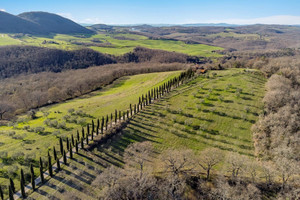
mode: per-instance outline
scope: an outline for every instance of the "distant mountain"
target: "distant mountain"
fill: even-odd
[[[17,16],[12,15],[8,13],[0,11],[0,33],[11,33],[46,34],[54,33],[67,34],[91,34],[94,32],[70,20],[55,14],[44,12],[28,12],[20,14]]]

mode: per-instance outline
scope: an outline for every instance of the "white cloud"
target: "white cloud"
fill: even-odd
[[[281,15],[277,15],[279,16],[272,16],[259,18],[247,19],[233,19],[215,20],[210,20],[206,22],[209,23],[219,23],[238,24],[242,24],[240,25],[249,24],[272,24],[291,25],[299,25],[300,23],[300,16]]]
[[[79,20],[80,23],[93,24],[103,24],[104,22],[104,21],[96,17],[97,18],[88,18],[81,20]]]
[[[56,14],[69,19],[75,21],[75,20],[71,13],[56,13]]]
[[[6,10],[1,8],[0,7],[0,11],[5,12],[6,12]]]

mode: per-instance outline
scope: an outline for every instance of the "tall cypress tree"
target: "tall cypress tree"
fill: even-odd
[[[94,120],[92,120],[92,130],[91,131],[92,133],[95,132],[95,127]]]
[[[78,140],[76,140],[75,145],[76,152],[77,154],[79,150],[78,149]]]
[[[93,142],[94,138],[94,133],[92,131],[91,135],[91,139]]]
[[[35,190],[35,178],[33,166],[31,163],[30,167],[31,177],[31,181],[32,189]]]
[[[79,142],[80,138],[79,131],[77,129],[77,139]]]
[[[121,121],[121,111],[119,111],[119,121]]]
[[[57,162],[57,170],[59,171],[61,169],[60,166],[60,161],[57,157],[56,164]]]
[[[13,193],[17,192],[15,190],[15,186],[13,181],[10,177],[9,179],[10,183],[10,187],[11,187]]]
[[[25,183],[25,179],[23,169],[21,169],[20,172],[20,181],[23,182],[23,186]]]
[[[129,111],[127,109],[127,119],[129,119]]]
[[[68,150],[69,149],[69,145],[70,145],[68,137],[66,139],[66,149]]]
[[[101,134],[103,134],[104,128],[104,117],[102,117],[101,122]]]
[[[26,198],[25,189],[24,182],[22,181],[20,181],[20,186],[22,198],[25,199]]]
[[[10,184],[9,187],[9,200],[14,200],[14,196],[13,198],[14,194],[13,190]]]
[[[65,165],[67,165],[67,158],[65,150],[64,149],[63,156],[63,160]]]
[[[99,134],[100,124],[100,120],[98,118],[97,122],[96,133],[97,136]]]
[[[73,159],[73,153],[72,146],[71,144],[69,149],[70,155],[70,159]]]
[[[72,145],[74,146],[75,144],[75,142],[73,134],[71,136]]]
[[[4,200],[4,196],[3,191],[1,185],[0,188],[0,196],[1,200]]]
[[[117,124],[117,114],[118,114],[117,110],[115,110],[115,124]]]
[[[57,159],[57,155],[56,150],[54,145],[53,148],[53,154],[55,161]]]
[[[113,118],[113,114],[111,112],[110,121],[110,127],[112,127]]]
[[[134,114],[138,113],[137,112],[137,109],[135,108],[137,108],[135,103],[134,106]]]
[[[83,138],[81,138],[81,148],[84,149],[84,145]]]
[[[85,138],[84,126],[83,128],[82,126],[82,138]]]
[[[108,130],[108,123],[109,119],[107,114],[106,119],[105,127],[106,125],[106,130]]]
[[[123,113],[123,120],[125,121],[126,120],[125,116],[126,114],[124,110]]]
[[[63,154],[63,149],[64,151],[63,146],[63,142],[61,136],[59,141],[60,143],[60,150],[62,156]]]
[[[130,115],[132,118],[132,105],[131,103],[129,107],[130,111]]]
[[[86,139],[86,143],[88,146],[89,142],[89,139],[87,135]]]
[[[41,182],[44,183],[44,179],[43,168],[42,158],[40,156],[40,167],[39,165],[40,169],[40,174]]]
[[[87,126],[87,138],[90,134],[90,127],[88,123]]]
[[[50,177],[53,177],[53,172],[51,158],[49,151],[48,154],[48,169]]]

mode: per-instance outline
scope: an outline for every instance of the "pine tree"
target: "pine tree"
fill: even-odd
[[[31,163],[30,167],[31,177],[31,181],[32,189],[35,190],[35,178],[33,166]]]
[[[26,198],[25,189],[24,182],[22,181],[20,181],[20,186],[22,198],[25,199]]]
[[[40,156],[40,174],[41,182],[44,183],[44,179],[43,168],[42,158]]]
[[[48,154],[48,169],[50,177],[53,177],[53,172],[51,158],[49,151]]]
[[[4,196],[3,191],[1,185],[0,188],[0,196],[1,200],[4,200]]]
[[[13,198],[14,194],[13,196],[14,193],[12,188],[10,184],[9,186],[9,200],[14,200],[14,196]]]
[[[62,156],[63,154],[63,149],[64,151],[63,146],[63,142],[61,136],[59,141],[60,143],[60,150]]]
[[[57,170],[59,171],[61,169],[60,166],[60,161],[57,157],[56,164],[57,162]]]
[[[65,165],[67,165],[67,158],[65,150],[63,153],[63,160]]]
[[[53,147],[53,151],[54,159],[56,160],[57,159],[57,155],[56,150],[54,145]]]
[[[23,182],[23,186],[25,183],[25,179],[23,169],[21,169],[20,172],[20,181]]]
[[[13,193],[17,192],[15,190],[15,186],[13,180],[10,178],[9,177],[10,185],[11,189]]]
[[[72,133],[71,139],[73,147],[75,144],[75,142],[73,134]]]

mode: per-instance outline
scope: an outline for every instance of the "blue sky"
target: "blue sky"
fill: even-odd
[[[43,0],[0,0],[0,9],[13,14],[17,14],[28,11],[43,11],[56,13],[80,23],[94,23],[117,24],[138,24],[142,23],[157,24],[173,24],[196,23],[219,23],[221,22],[239,24],[252,24],[256,23],[275,24],[300,24],[300,0],[208,0],[104,0],[51,0],[47,1]]]

